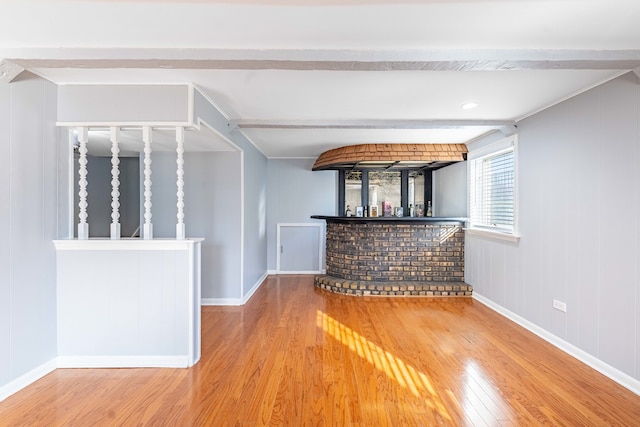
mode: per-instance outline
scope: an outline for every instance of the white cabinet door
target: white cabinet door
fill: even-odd
[[[278,224],[277,241],[277,272],[280,274],[314,274],[321,273],[322,267],[323,240],[322,231],[323,229],[321,224],[309,223],[302,223],[290,224],[283,223]]]

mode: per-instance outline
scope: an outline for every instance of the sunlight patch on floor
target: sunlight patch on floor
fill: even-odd
[[[318,309],[317,314],[317,326],[362,358],[389,377],[394,380],[402,387],[409,390],[415,397],[429,397],[427,404],[448,420],[452,419],[427,376],[402,360],[385,350],[350,328]]]

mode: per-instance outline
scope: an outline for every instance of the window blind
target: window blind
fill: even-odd
[[[470,206],[471,222],[473,226],[493,228],[504,231],[513,232],[514,227],[515,201],[515,158],[513,148],[501,152],[480,157],[471,161],[470,170]]]

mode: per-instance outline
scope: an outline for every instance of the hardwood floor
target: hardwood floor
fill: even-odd
[[[261,425],[322,426],[518,426],[541,425],[566,426],[632,426],[640,424],[640,397],[620,386],[472,299],[429,299],[359,298],[330,294],[312,287],[312,276],[270,276],[245,307],[203,307],[202,360],[192,369],[59,369],[0,403],[0,426],[97,426],[143,425],[164,426],[257,426]]]

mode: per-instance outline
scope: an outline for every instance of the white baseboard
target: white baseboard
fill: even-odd
[[[322,271],[280,271],[276,274],[283,275],[312,275],[323,274]]]
[[[269,274],[267,271],[252,287],[244,298],[201,298],[201,306],[240,306],[246,304],[253,295],[257,290],[262,285]]]
[[[621,385],[636,394],[640,396],[640,381],[621,371],[607,364],[601,360],[570,343],[560,338],[530,321],[516,314],[474,291],[473,298],[528,330],[561,350],[577,359]]]
[[[243,304],[241,298],[201,298],[201,306],[240,306]]]
[[[57,359],[57,367],[60,368],[185,368],[189,366],[188,356],[59,356]]]
[[[269,273],[265,272],[258,280],[244,297],[242,305],[246,304],[253,295],[265,281]]]
[[[269,275],[277,275],[298,274],[311,274],[315,275],[320,274],[326,274],[326,269],[322,269],[321,271],[302,271],[298,272],[286,271],[282,271],[278,272],[277,270],[268,270],[267,273]]]
[[[0,387],[0,402],[22,389],[43,377],[56,369],[57,365],[56,359],[52,359],[52,360],[26,373],[5,385]]]

